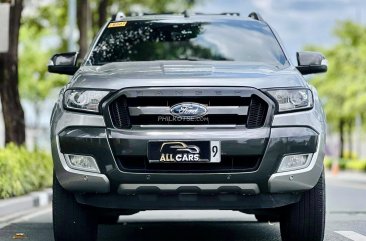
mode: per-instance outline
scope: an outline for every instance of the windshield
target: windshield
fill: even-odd
[[[265,24],[258,21],[242,20],[238,20],[207,22],[190,22],[182,20],[178,21],[168,20],[141,20],[139,21],[112,22],[108,25],[98,40],[88,59],[87,63],[93,65],[101,65],[113,62],[144,61],[171,60],[193,60],[239,61],[251,63],[271,65],[279,68],[288,65],[287,60],[280,46],[269,27]]]

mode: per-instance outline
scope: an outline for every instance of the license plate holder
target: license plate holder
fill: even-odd
[[[220,141],[152,141],[148,143],[148,157],[149,163],[221,163],[221,145]]]

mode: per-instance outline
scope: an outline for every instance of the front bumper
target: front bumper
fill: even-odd
[[[325,142],[324,125],[317,109],[313,110],[275,116],[272,122],[272,127],[266,127],[248,130],[228,129],[202,129],[160,130],[154,129],[137,131],[133,130],[121,130],[107,129],[102,116],[84,114],[69,112],[60,109],[56,111],[54,123],[51,130],[52,150],[56,175],[60,183],[65,189],[75,193],[78,201],[92,206],[116,208],[127,208],[129,202],[132,209],[135,205],[149,209],[160,209],[159,205],[149,205],[155,200],[168,204],[174,199],[176,202],[171,203],[170,208],[205,208],[205,201],[211,204],[206,207],[220,207],[220,203],[223,199],[232,198],[232,202],[226,204],[220,208],[224,208],[256,208],[249,203],[255,201],[257,208],[267,208],[287,205],[296,202],[300,197],[296,194],[314,187],[318,180],[323,169],[324,147]],[[128,150],[132,155],[146,152],[147,140],[161,140],[163,135],[165,140],[220,140],[222,144],[222,151],[233,154],[255,154],[262,153],[262,158],[259,166],[255,171],[226,173],[132,173],[123,171],[118,167],[116,156]],[[283,156],[298,153],[314,153],[311,163],[307,168],[290,172],[276,173],[278,167]],[[68,167],[64,157],[65,153],[71,154],[92,155],[97,161],[101,174],[75,170]],[[185,202],[189,196],[194,200],[190,203]],[[169,205],[164,205],[165,209],[169,209]],[[261,199],[273,200],[266,202]]]
[[[244,173],[169,174],[157,173],[125,173],[118,169],[108,138],[108,131],[103,128],[81,128],[69,128],[61,132],[56,141],[54,148],[55,169],[57,177],[64,188],[76,193],[77,202],[96,207],[118,209],[136,209],[140,210],[149,209],[223,209],[253,210],[257,209],[281,207],[298,201],[300,197],[300,192],[311,188],[317,181],[316,174],[321,172],[320,165],[322,161],[318,154],[314,155],[310,166],[306,169],[291,174],[293,180],[287,179],[290,173],[274,174],[279,165],[279,161],[284,154],[302,152],[313,152],[318,153],[317,148],[319,148],[318,134],[313,130],[305,127],[279,128],[273,128],[260,166],[256,171]],[[62,153],[72,153],[93,155],[97,159],[102,173],[96,174],[73,170],[67,166]],[[140,138],[141,142],[146,138]]]
[[[269,138],[259,138],[260,134],[265,136],[269,130],[253,130],[250,135],[233,140],[231,134],[226,132],[231,138],[221,140],[223,151],[230,151],[230,146],[242,144],[243,148],[234,148],[238,152],[254,151],[250,146],[261,145],[266,146],[262,160],[257,170],[251,172],[237,173],[149,173],[132,173],[124,172],[119,169],[109,141],[111,136],[105,128],[79,127],[71,127],[62,131],[54,140],[53,153],[56,173],[62,186],[66,189],[76,192],[89,192],[106,193],[110,191],[115,193],[122,189],[127,184],[142,184],[140,186],[156,184],[179,184],[183,185],[188,184],[206,184],[219,183],[225,185],[230,185],[234,183],[243,184],[254,184],[258,186],[253,193],[273,193],[308,190],[315,185],[322,170],[322,148],[324,142],[321,135],[308,127],[297,127],[271,128]],[[69,153],[91,155],[95,157],[102,173],[96,174],[70,169],[66,164],[63,153]],[[305,169],[282,173],[275,173],[283,156],[290,153],[314,153],[310,166]],[[160,138],[157,131],[144,132],[136,135],[120,133],[118,140],[121,140],[120,145],[140,147],[146,145],[146,135],[150,135],[149,139]],[[182,139],[183,133],[176,133],[177,136],[170,136],[171,139]],[[205,137],[210,141],[209,132],[205,131]],[[201,132],[196,136],[203,136]],[[218,131],[213,131],[216,136]],[[258,138],[256,142],[254,136]]]

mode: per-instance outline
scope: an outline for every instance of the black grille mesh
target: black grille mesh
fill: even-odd
[[[262,159],[262,156],[257,155],[249,156],[230,156],[222,155],[220,163],[149,163],[147,156],[117,156],[117,163],[119,167],[122,171],[131,172],[139,172],[158,173],[162,172],[171,173],[180,173],[184,172],[195,173],[203,173],[207,172],[211,173],[220,172],[218,173],[242,172],[246,172],[253,171],[257,170]]]
[[[125,129],[130,127],[131,123],[128,109],[127,100],[125,96],[122,96],[117,99],[110,104],[109,108],[112,120],[115,127],[121,129]]]
[[[268,104],[263,100],[259,97],[253,94],[249,108],[246,127],[249,128],[258,128],[264,125],[265,120],[268,109]]]

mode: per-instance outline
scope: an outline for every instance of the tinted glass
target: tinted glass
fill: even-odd
[[[262,64],[267,64],[279,67],[284,66],[288,64],[282,50],[272,32],[267,25],[258,21],[242,20],[238,20],[207,22],[196,22],[164,20],[143,21],[129,21],[106,28],[93,49],[88,63],[94,65],[101,65],[112,62],[139,61],[170,60],[206,60],[229,61],[239,61]]]

